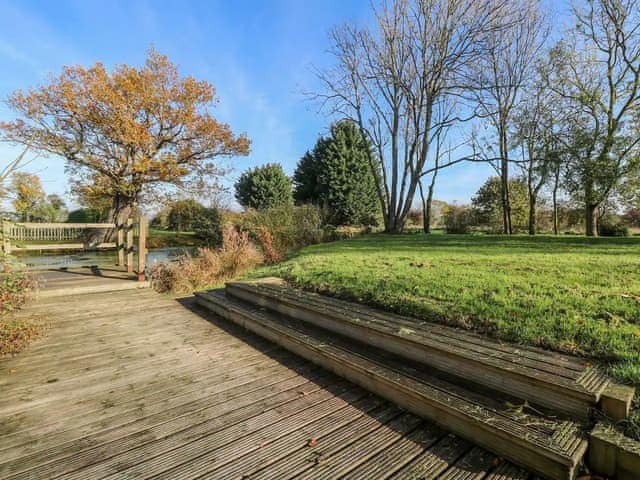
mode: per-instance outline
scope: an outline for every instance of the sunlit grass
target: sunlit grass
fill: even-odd
[[[394,236],[375,234],[354,239],[305,248],[295,257],[281,264],[260,270],[254,275],[278,275],[286,278],[299,286],[384,308],[394,312],[477,330],[505,339],[585,356],[606,365],[617,378],[640,387],[640,238],[598,238],[541,236],[537,237],[468,236],[411,234]]]

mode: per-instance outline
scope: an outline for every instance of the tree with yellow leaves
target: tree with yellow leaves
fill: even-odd
[[[15,210],[20,216],[21,221],[31,221],[40,213],[45,203],[45,193],[40,179],[37,175],[23,172],[15,172],[12,178],[12,185],[11,189],[14,197],[12,203]]]
[[[248,154],[250,143],[246,135],[235,135],[228,124],[217,121],[209,111],[217,102],[214,88],[210,83],[190,77],[180,77],[177,67],[165,56],[151,49],[143,68],[119,65],[109,72],[101,62],[89,68],[78,66],[65,67],[60,75],[51,78],[50,83],[27,91],[18,90],[9,97],[8,104],[18,115],[18,120],[0,123],[0,130],[7,140],[27,145],[34,150],[66,159],[68,171],[74,176],[77,193],[92,197],[109,197],[112,206],[110,216],[112,221],[123,221],[144,194],[156,193],[164,187],[183,187],[196,184],[201,188],[207,181],[217,178],[223,171],[215,159]]]

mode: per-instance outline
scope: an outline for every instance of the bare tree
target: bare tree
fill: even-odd
[[[442,98],[434,108],[434,123],[442,126],[435,134],[432,140],[434,146],[430,149],[431,163],[432,167],[430,168],[421,175],[418,185],[423,214],[423,231],[428,234],[431,233],[431,213],[436,181],[437,177],[442,165],[448,166],[452,164],[452,153],[465,144],[452,146],[450,141],[447,148],[444,147],[444,143],[448,136],[453,124],[446,121],[453,117],[458,105],[457,99],[452,96]],[[424,185],[426,178],[430,179],[427,189],[427,194],[425,198]]]
[[[515,143],[520,147],[521,156],[515,159],[516,164],[521,170],[527,185],[529,208],[528,233],[533,236],[536,232],[536,213],[539,194],[553,177],[553,201],[554,231],[557,235],[557,193],[559,186],[562,159],[557,121],[561,116],[554,104],[555,97],[547,94],[546,69],[545,65],[539,65],[532,80],[526,86],[521,104],[515,109],[513,119],[513,135]]]
[[[435,150],[434,167],[429,184],[426,197],[425,197],[423,185],[424,177],[421,178],[419,182],[419,191],[421,200],[423,216],[423,229],[424,233],[429,234],[431,233],[431,213],[437,175],[439,170],[440,160],[440,153],[442,146],[442,142],[437,140]]]
[[[501,16],[510,2],[490,0],[396,0],[386,1],[375,11],[376,25],[372,28],[347,25],[334,29],[331,35],[332,51],[337,63],[333,68],[317,72],[326,90],[317,96],[332,113],[355,120],[363,135],[375,145],[370,160],[377,185],[377,191],[387,232],[402,231],[421,178],[435,169],[427,165],[434,140],[443,129],[468,118],[469,114],[462,110],[440,119],[433,115],[435,106],[448,96],[462,96],[466,89],[465,81],[473,64],[484,54],[486,41],[504,24],[496,18]],[[466,159],[460,158],[438,166],[437,170]]]
[[[585,5],[573,8],[577,23],[569,39],[556,47],[552,57],[554,68],[549,86],[563,100],[563,108],[573,115],[567,127],[565,146],[570,155],[569,170],[566,180],[568,190],[585,204],[585,233],[590,236],[597,235],[597,212],[622,179],[636,168],[640,157],[640,139],[635,130],[640,119],[640,0],[589,0]]]
[[[509,134],[510,123],[515,109],[522,98],[522,90],[535,63],[535,59],[546,39],[548,34],[545,17],[538,0],[517,0],[510,3],[509,15],[497,16],[493,21],[502,22],[501,28],[494,28],[494,35],[489,39],[486,54],[476,65],[475,76],[475,97],[478,103],[479,113],[484,117],[488,118],[495,134],[493,141],[497,143],[498,161],[498,170],[501,180],[501,199],[503,222],[503,233],[508,234],[514,233],[511,223],[511,209],[509,197],[509,172],[510,152],[514,146]]]

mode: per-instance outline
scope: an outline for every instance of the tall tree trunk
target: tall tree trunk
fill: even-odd
[[[598,205],[590,203],[585,206],[585,232],[587,236],[598,236],[597,227],[597,211]]]
[[[438,170],[435,170],[432,177],[428,190],[426,200],[425,198],[421,180],[419,183],[419,190],[421,198],[422,203],[423,217],[423,229],[425,234],[431,234],[431,227],[430,229],[432,206],[433,198],[435,187],[435,183],[436,177]],[[436,166],[437,168],[437,161]]]
[[[503,234],[509,234],[508,205],[507,207],[508,199],[508,180],[505,180],[505,173],[507,173],[506,163],[501,159],[501,199],[503,228],[502,231]]]
[[[509,189],[509,177],[508,154],[506,125],[501,125],[499,135],[500,139],[499,144],[501,161],[500,159],[501,181],[501,195],[503,219],[503,233],[509,235],[513,233],[511,218],[511,211]]]
[[[558,215],[558,211],[557,194],[559,186],[559,169],[555,175],[554,184],[552,192],[552,213],[553,229],[554,235],[558,235],[559,231],[558,222],[559,224]]]
[[[529,198],[529,218],[528,227],[529,235],[536,235],[536,207],[537,199],[535,193],[530,193]]]
[[[105,220],[110,223],[114,223],[116,226],[126,223],[127,219],[132,215],[133,211],[134,200],[124,196],[116,195],[112,201],[112,205]],[[97,237],[101,237],[101,241],[106,242],[113,240],[116,230],[112,228],[111,229],[99,230],[94,230],[96,233],[95,237],[91,237],[91,241],[97,241]]]
[[[425,219],[424,230],[427,234],[431,233],[430,225],[431,221],[432,204],[433,200],[434,187],[433,182],[430,185],[428,192],[425,211]]]
[[[597,208],[600,204],[595,201],[594,189],[592,181],[588,180],[585,184],[585,232],[587,236],[597,236]]]

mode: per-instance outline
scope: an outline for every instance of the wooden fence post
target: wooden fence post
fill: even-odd
[[[2,237],[3,242],[2,246],[3,252],[7,255],[11,253],[11,244],[10,229],[10,225],[8,221],[4,220],[2,222]]]
[[[133,237],[133,230],[132,219],[128,217],[127,222],[127,232],[126,236],[127,240],[127,272],[132,274],[134,270],[133,259],[133,244],[134,246]]]
[[[138,280],[143,282],[146,278],[145,276],[146,264],[146,256],[147,252],[146,247],[147,221],[145,216],[140,216],[139,223],[138,250]]]
[[[117,256],[117,260],[116,265],[121,266],[121,267],[125,265],[124,238],[124,234],[123,225],[124,224],[120,223],[116,225],[117,233],[116,240]]]

